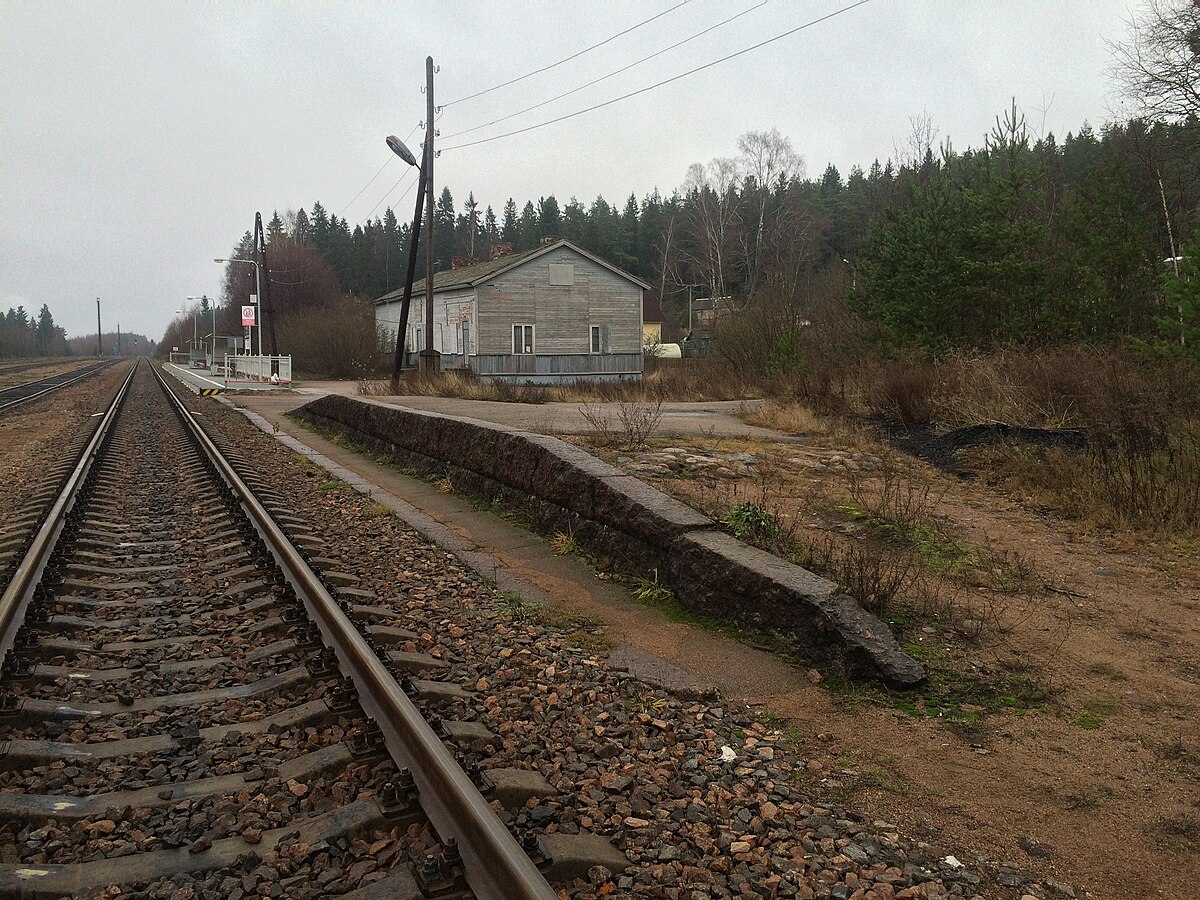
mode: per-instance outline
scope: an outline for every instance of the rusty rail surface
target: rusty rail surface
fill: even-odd
[[[103,362],[79,370],[52,376],[32,382],[0,390],[0,413],[4,412],[26,403],[31,402],[84,379],[110,366],[113,362]]]
[[[81,488],[109,433],[140,363],[135,363],[83,450],[78,461],[64,482],[63,487],[46,514],[22,560],[18,563],[11,580],[0,597],[0,663],[12,647],[24,617],[24,613],[37,586],[43,569],[52,554],[65,520]]]
[[[341,672],[353,680],[361,706],[378,723],[387,750],[398,763],[408,767],[419,790],[420,802],[443,842],[454,840],[465,864],[465,879],[477,897],[501,900],[555,900],[557,895],[407,695],[276,522],[172,390],[156,367],[151,368],[193,437],[229,487],[272,552],[281,569],[336,654]]]

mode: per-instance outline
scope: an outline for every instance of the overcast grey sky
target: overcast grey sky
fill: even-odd
[[[254,222],[254,214],[321,203],[353,224],[392,205],[402,220],[411,215],[410,178],[380,204],[406,167],[396,158],[354,202],[350,202],[391,156],[382,139],[391,132],[405,138],[424,117],[424,59],[431,54],[439,68],[434,96],[446,107],[437,123],[443,146],[540,122],[662,80],[847,6],[853,0],[771,0],[729,24],[621,75],[496,127],[454,140],[450,134],[533,104],[625,65],[761,2],[749,0],[644,0],[640,2],[236,3],[8,3],[0,4],[2,119],[0,129],[0,311],[19,304],[35,310],[45,302],[70,335],[95,333],[95,297],[102,298],[106,331],[116,325],[157,339],[187,296],[219,293],[222,257]],[[923,111],[958,149],[977,144],[1014,96],[1035,130],[1064,135],[1088,120],[1098,128],[1109,118],[1106,41],[1124,38],[1129,4],[1119,0],[874,0],[756,51],[605,109],[514,137],[442,154],[435,165],[436,190],[449,186],[460,209],[469,191],[499,214],[506,199],[610,200],[678,188],[690,163],[734,154],[740,133],[776,127],[792,141],[815,176],[831,161],[842,171],[889,157]],[[660,18],[565,65],[474,100],[452,101],[548,64],[666,10]]]

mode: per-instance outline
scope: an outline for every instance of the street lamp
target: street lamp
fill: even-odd
[[[188,301],[199,300],[206,304],[210,304],[210,310],[212,317],[212,345],[211,358],[209,361],[210,370],[215,364],[216,344],[216,325],[215,321],[216,311],[216,305],[215,301],[210,302],[206,295],[197,296],[190,296],[186,298]]]
[[[197,313],[193,310],[193,319],[194,331],[192,347],[198,342],[198,336]],[[179,309],[175,311],[177,315],[186,315],[186,309]],[[189,366],[191,362],[191,355],[189,352]],[[189,296],[188,300],[194,299]]]
[[[387,145],[398,156],[408,164],[418,169],[418,187],[412,228],[410,234],[409,248],[405,282],[397,332],[394,362],[391,384],[393,392],[399,392],[399,379],[402,367],[417,255],[418,243],[427,187],[426,171],[417,162],[413,154],[400,139],[393,135],[386,138]],[[427,346],[432,336],[427,329],[426,336]],[[431,141],[426,140],[426,148],[431,147]],[[431,270],[427,275],[427,280],[432,278]]]
[[[255,303],[257,308],[258,348],[258,355],[262,356],[262,325],[263,308],[260,301],[261,295],[261,264],[254,260],[234,257],[235,258],[214,258],[214,262],[219,263],[237,262],[255,265],[256,289]]]

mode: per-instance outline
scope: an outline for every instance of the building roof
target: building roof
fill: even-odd
[[[565,240],[560,240],[553,243],[468,266],[435,273],[433,280],[433,288],[435,294],[446,290],[473,287],[487,280],[533,260],[551,251],[564,246],[647,291],[650,287],[634,276]],[[403,287],[378,298],[373,302],[377,305],[403,299]],[[413,285],[412,295],[417,297],[425,293],[425,282],[423,278]]]

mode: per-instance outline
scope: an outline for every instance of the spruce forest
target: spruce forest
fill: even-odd
[[[675,339],[686,326],[688,297],[730,297],[730,305],[772,338],[753,365],[786,369],[796,323],[825,323],[853,316],[859,330],[882,350],[920,348],[936,354],[955,348],[1031,347],[1070,343],[1184,346],[1197,328],[1197,306],[1184,269],[1196,265],[1195,229],[1200,196],[1200,123],[1194,118],[1172,123],[1136,120],[1095,131],[1085,123],[1075,134],[1036,136],[1017,105],[1000,113],[981,146],[959,149],[942,139],[928,116],[912,120],[912,132],[891,158],[843,173],[832,163],[811,174],[792,140],[774,130],[747,133],[738,140],[735,155],[692,165],[668,195],[657,189],[619,202],[546,196],[481,208],[471,190],[460,204],[448,185],[438,194],[434,223],[436,268],[449,268],[454,257],[486,260],[497,242],[527,250],[545,237],[563,237],[641,277],[657,289],[668,319],[665,339]],[[410,231],[392,209],[355,227],[317,202],[310,209],[273,213],[266,228],[273,305],[292,352],[332,317],[357,323],[357,336],[336,354],[320,353],[332,375],[370,368],[375,341],[370,300],[401,285]],[[226,274],[223,316],[231,320],[250,289],[252,270],[231,266]],[[252,237],[248,231],[230,255],[252,254]],[[417,279],[424,277],[424,252],[418,255]],[[725,351],[737,353],[742,342],[732,340]],[[180,342],[168,332],[163,345]]]

